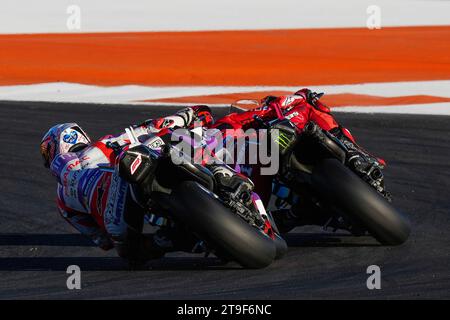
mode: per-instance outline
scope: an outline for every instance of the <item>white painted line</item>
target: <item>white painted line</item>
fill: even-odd
[[[115,104],[154,105],[175,105],[182,106],[198,104],[203,101],[192,101],[192,103],[176,103],[170,102],[162,103],[157,100],[195,96],[241,93],[251,92],[282,91],[294,92],[303,86],[277,86],[273,87],[259,86],[196,86],[158,87],[134,85],[116,86],[107,87],[72,83],[45,83],[39,84],[8,86],[0,86],[0,100],[17,101],[40,101]],[[371,83],[346,85],[304,86],[328,94],[359,94],[383,97],[396,97],[418,95],[425,95],[450,98],[450,80],[440,80],[438,81],[421,81],[401,82]],[[399,106],[355,107],[333,108],[336,112],[382,112],[432,114],[450,114],[450,103],[430,103],[423,104]],[[211,106],[220,107],[230,106],[223,104],[214,104]],[[143,100],[156,100],[153,102],[143,102]]]
[[[71,102],[114,103],[120,103],[139,102],[143,100],[153,100],[197,96],[227,94],[252,92],[281,91],[294,92],[303,87],[308,87],[313,90],[330,94],[338,94],[345,93],[370,95],[384,97],[393,97],[415,95],[426,95],[450,98],[450,80],[438,80],[436,81],[418,81],[374,83],[344,85],[280,86],[167,86],[163,87],[135,85],[113,86],[100,86],[61,82],[23,85],[0,86],[0,100],[50,101]]]

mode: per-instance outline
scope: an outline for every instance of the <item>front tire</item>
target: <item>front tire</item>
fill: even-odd
[[[385,245],[399,245],[403,243],[408,239],[410,232],[410,225],[408,220],[401,212],[396,209],[384,198],[355,174],[341,163],[335,159],[326,159],[321,161],[318,165],[314,167],[312,175],[312,185],[319,196],[323,196],[333,205],[340,209],[352,219],[363,225],[369,232],[374,237],[381,243]]]
[[[286,242],[280,235],[276,234],[275,233],[275,238],[273,239],[274,245],[275,243],[276,251],[275,260],[279,260],[283,258],[286,254],[288,250],[288,247]]]
[[[192,181],[186,181],[179,184],[172,192],[170,197],[172,210],[172,214],[187,224],[203,239],[213,244],[219,251],[224,252],[246,268],[264,268],[271,264],[275,258],[276,254],[276,249],[274,241],[257,229],[251,226],[224,206],[212,193],[197,183]]]

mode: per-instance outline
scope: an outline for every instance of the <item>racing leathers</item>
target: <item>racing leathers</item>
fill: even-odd
[[[356,164],[363,166],[375,161],[379,162],[383,167],[385,164],[384,160],[379,158],[375,158],[358,145],[348,129],[344,128],[334,119],[329,108],[322,103],[319,99],[324,94],[318,94],[308,89],[304,88],[296,92],[292,95],[286,95],[277,97],[273,96],[269,96],[263,99],[260,107],[241,113],[232,113],[216,121],[212,127],[219,129],[224,132],[228,129],[241,129],[245,131],[250,128],[258,128],[261,121],[268,121],[278,118],[277,109],[282,111],[285,118],[300,132],[308,122],[313,121],[324,130],[328,131],[338,138],[349,150],[350,154],[350,162]],[[279,108],[274,108],[270,106],[276,106]]]
[[[356,172],[360,172],[362,176],[365,169],[375,163],[382,168],[385,166],[384,160],[372,156],[358,145],[348,129],[344,128],[335,120],[330,111],[330,109],[319,100],[322,95],[305,88],[298,91],[291,95],[276,96],[269,96],[261,100],[260,106],[254,109],[240,113],[232,113],[216,121],[213,127],[218,129],[226,135],[227,130],[231,129],[235,130],[239,129],[246,130],[251,128],[255,129],[260,128],[262,123],[276,119],[280,116],[289,120],[290,124],[294,126],[295,130],[300,133],[308,122],[312,121],[320,127],[334,135],[346,146],[349,151],[348,163]],[[273,212],[273,215],[276,219],[276,223],[282,233],[297,225],[318,224],[322,225],[323,222],[320,217],[304,207],[297,206],[295,212],[292,210],[285,210],[278,212]],[[267,206],[272,192],[272,177],[252,174],[251,179],[255,182],[256,190]]]
[[[96,245],[105,250],[115,247],[119,255],[131,262],[142,261],[163,256],[165,252],[180,249],[170,247],[164,239],[154,239],[159,235],[147,236],[142,235],[143,222],[146,211],[145,197],[141,196],[147,192],[144,186],[131,183],[120,174],[119,164],[124,155],[132,149],[132,141],[129,131],[116,136],[106,136],[93,143],[78,146],[75,151],[57,155],[49,167],[58,180],[57,193],[57,203],[60,214],[65,219],[80,232],[90,238]],[[163,132],[167,134],[168,128],[190,128],[195,121],[206,126],[211,124],[212,118],[208,106],[196,106],[182,110],[171,116],[152,120],[148,120],[141,124],[132,127],[133,137],[143,143],[148,139]],[[217,170],[217,181],[223,180],[223,176],[229,176],[230,181],[240,181],[247,184],[246,177],[237,177],[234,172],[223,166],[222,170]]]

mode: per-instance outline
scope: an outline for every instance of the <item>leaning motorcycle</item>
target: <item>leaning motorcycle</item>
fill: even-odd
[[[122,176],[133,183],[145,184],[148,188],[152,197],[148,202],[148,220],[153,226],[169,225],[193,236],[197,241],[196,252],[202,252],[206,255],[212,253],[226,261],[235,261],[247,268],[265,268],[275,260],[283,256],[287,250],[286,242],[275,231],[273,218],[266,212],[258,195],[250,190],[239,187],[237,190],[227,191],[220,189],[212,172],[202,165],[192,161],[191,154],[187,155],[184,151],[166,139],[156,136],[149,139],[143,144],[134,139],[131,130],[127,130],[132,142],[125,157],[120,160],[119,167]],[[186,141],[193,140],[189,133],[182,138]]]
[[[391,195],[385,189],[382,167],[379,163],[374,163],[365,169],[352,162],[351,155],[346,146],[337,138],[311,121],[300,130],[294,127],[284,115],[281,108],[272,105],[268,108],[276,108],[277,118],[270,121],[265,121],[255,116],[260,128],[264,128],[268,130],[270,137],[276,147],[273,151],[279,153],[281,165],[278,172],[273,179],[273,194],[278,209],[286,208],[300,213],[307,212],[314,217],[315,224],[320,224],[326,229],[331,227],[334,231],[338,229],[345,229],[358,236],[368,233],[384,245],[399,245],[406,241],[410,233],[410,223],[406,216],[391,204]],[[276,210],[272,215],[276,217]]]

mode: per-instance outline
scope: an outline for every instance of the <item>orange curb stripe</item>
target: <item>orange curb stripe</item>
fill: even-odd
[[[101,85],[139,84],[153,85],[316,85],[395,81],[450,79],[450,26],[429,27],[401,27],[370,30],[363,28],[257,31],[171,32],[60,34],[0,35],[0,85],[6,85],[62,81]]]
[[[419,95],[392,97],[384,97],[368,95],[352,94],[332,94],[326,95],[321,99],[326,105],[333,107],[358,106],[386,106],[435,103],[450,102],[450,98],[424,95]],[[268,95],[277,95],[292,94],[292,92],[278,91],[271,91],[269,92],[255,92],[231,94],[226,94],[202,96],[195,96],[163,99],[145,100],[145,102],[185,103],[212,104],[230,104],[240,99],[259,100]],[[251,108],[255,106],[250,106]]]

